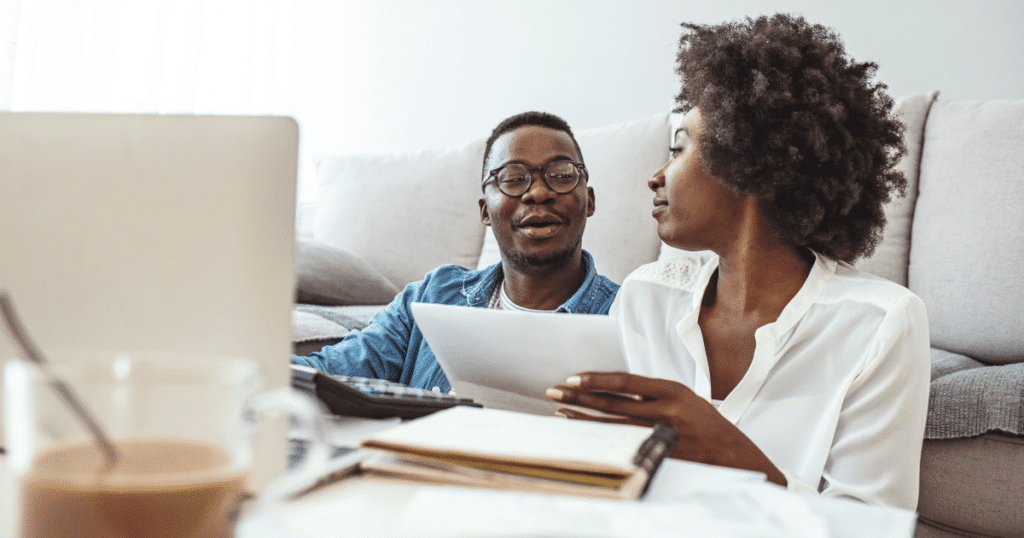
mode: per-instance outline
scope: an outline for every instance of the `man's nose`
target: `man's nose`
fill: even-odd
[[[534,174],[532,183],[527,192],[523,194],[522,198],[524,202],[531,201],[534,203],[545,203],[553,200],[559,195],[549,187],[541,174]]]

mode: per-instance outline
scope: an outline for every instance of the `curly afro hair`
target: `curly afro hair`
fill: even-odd
[[[907,180],[895,167],[906,151],[903,141],[903,125],[893,114],[893,101],[885,92],[885,84],[870,82],[878,67],[875,63],[857,63],[847,58],[842,42],[834,31],[790,15],[781,14],[712,26],[683,23],[687,31],[680,39],[676,72],[683,78],[674,113],[698,107],[704,122],[701,157],[703,168],[736,192],[756,195],[762,213],[774,227],[781,240],[798,248],[803,246],[848,263],[873,252],[880,239],[885,222],[883,207],[894,191],[905,194]]]

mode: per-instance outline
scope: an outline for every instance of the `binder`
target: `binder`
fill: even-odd
[[[641,499],[661,463],[678,439],[676,429],[667,425],[648,427],[584,421],[490,409],[456,407],[408,422],[364,440],[361,446],[372,452],[360,465],[363,472],[432,483],[483,487],[628,500]]]

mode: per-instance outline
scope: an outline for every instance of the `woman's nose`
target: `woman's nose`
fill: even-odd
[[[655,191],[660,187],[664,186],[665,180],[665,168],[668,164],[663,165],[652,177],[647,183],[650,190]]]

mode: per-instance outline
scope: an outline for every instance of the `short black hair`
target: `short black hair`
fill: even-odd
[[[482,177],[488,173],[487,162],[494,142],[503,134],[523,126],[540,126],[562,131],[568,134],[580,156],[581,162],[583,162],[582,153],[573,133],[567,122],[560,117],[546,112],[529,111],[514,115],[504,120],[494,128],[486,143],[482,166]]]
[[[858,63],[847,57],[843,44],[834,30],[804,21],[803,17],[779,14],[714,25],[682,24],[687,30],[680,39],[676,72],[683,78],[674,113],[699,108],[704,123],[701,156],[703,168],[737,193],[756,195],[762,212],[783,241],[797,248],[806,247],[848,263],[873,252],[880,239],[885,222],[883,207],[895,191],[903,195],[908,180],[895,167],[905,152],[902,123],[893,115],[893,100],[885,93],[886,85],[872,82],[878,66],[870,62]]]

